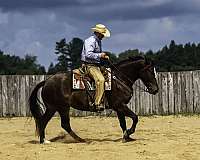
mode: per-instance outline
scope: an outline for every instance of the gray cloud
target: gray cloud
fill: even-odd
[[[16,1],[10,0],[0,0],[1,8],[6,11],[12,10],[16,10],[21,11],[31,9],[31,10],[35,9],[44,8],[53,8],[66,6],[70,7],[72,6],[76,6],[80,4],[77,0],[70,0],[72,1],[64,0],[32,0],[20,0]]]
[[[27,53],[30,53],[38,56],[39,62],[47,67],[51,61],[55,61],[56,57],[54,54],[55,42],[65,37],[68,42],[74,37],[79,37],[83,39],[90,35],[90,28],[97,23],[102,23],[108,26],[111,30],[112,35],[110,39],[103,40],[104,49],[109,51],[118,53],[126,49],[135,48],[143,50],[151,49],[156,50],[168,43],[173,39],[180,43],[184,43],[189,41],[194,42],[199,42],[199,32],[200,24],[199,20],[200,0],[176,0],[178,1],[170,0],[108,0],[110,1],[104,0],[99,1],[95,0],[28,0],[20,0],[16,1],[10,0],[0,0],[0,49],[10,53],[13,53],[22,56]]]
[[[77,19],[83,19],[81,20],[89,19],[89,20],[93,19],[108,20],[119,19],[123,20],[134,19],[140,19],[159,18],[169,16],[174,16],[193,13],[199,13],[200,3],[198,0],[181,0],[183,1],[177,0],[178,1],[170,0],[123,0],[125,1],[117,0],[103,0],[99,1],[95,0],[40,0],[21,0],[17,1],[9,0],[0,0],[0,4],[1,4],[0,8],[6,11],[30,12],[34,12],[39,9],[51,10],[55,10],[59,11],[68,16],[72,16]]]

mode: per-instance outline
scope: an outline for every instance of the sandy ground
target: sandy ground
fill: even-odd
[[[163,116],[165,117],[157,116],[151,117],[139,117],[139,123],[136,132],[132,137],[135,141],[124,143],[121,142],[122,135],[117,118],[99,117],[71,118],[72,127],[79,136],[86,139],[87,143],[76,143],[69,135],[63,136],[64,132],[60,126],[60,118],[53,118],[49,124],[46,131],[47,139],[55,141],[47,145],[40,145],[34,131],[35,128],[33,119],[22,118],[0,119],[0,159],[3,160],[76,160],[80,159],[83,160],[122,160],[120,159],[127,160],[132,159],[145,160],[200,160],[200,116]],[[132,122],[128,119],[128,126]]]

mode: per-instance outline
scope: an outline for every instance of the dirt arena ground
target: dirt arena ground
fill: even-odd
[[[86,139],[87,143],[77,143],[67,135],[63,136],[64,132],[60,126],[60,118],[53,118],[50,122],[46,130],[47,138],[53,140],[53,142],[47,145],[40,145],[34,131],[35,127],[33,118],[32,120],[25,118],[0,119],[0,160],[77,160],[122,160],[133,160],[131,159],[140,160],[200,160],[200,116],[153,116],[151,117],[139,117],[139,123],[136,132],[133,137],[135,141],[124,143],[121,142],[121,138],[122,134],[118,122],[117,118],[105,117],[104,118],[98,117],[71,118],[72,127],[77,134]],[[131,120],[128,120],[128,125],[130,125]]]

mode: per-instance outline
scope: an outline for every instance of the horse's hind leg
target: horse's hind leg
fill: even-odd
[[[46,141],[45,138],[45,129],[49,121],[53,116],[55,114],[55,110],[51,110],[47,108],[47,111],[46,109],[45,113],[40,119],[38,123],[38,128],[40,139],[40,143],[49,143],[49,141]]]
[[[81,138],[77,135],[75,134],[71,128],[70,124],[69,109],[68,107],[65,111],[59,111],[59,112],[61,119],[61,127],[66,131],[76,140],[80,142],[85,142],[85,140]]]

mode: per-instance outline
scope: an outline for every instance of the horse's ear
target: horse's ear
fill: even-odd
[[[152,59],[146,56],[144,56],[145,62],[145,64],[149,65],[153,65],[153,61],[151,60]]]

